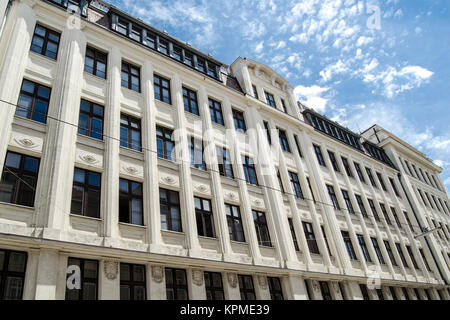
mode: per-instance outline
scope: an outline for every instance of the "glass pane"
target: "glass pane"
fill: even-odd
[[[128,192],[128,181],[124,179],[120,179],[119,182],[119,190],[125,192],[129,193]]]
[[[20,161],[22,156],[19,154],[8,152],[5,163],[6,166],[10,168],[14,168],[18,169],[20,166]]]
[[[175,270],[176,282],[177,285],[185,285],[186,283],[186,274],[184,270]]]
[[[97,296],[97,285],[94,283],[84,283],[83,286],[83,300],[96,300]]]
[[[3,269],[4,261],[5,257],[5,253],[4,251],[0,251],[0,271],[4,270]]]
[[[203,207],[205,211],[211,211],[210,205],[210,201],[205,199],[203,201]]]
[[[93,118],[92,121],[91,133],[91,137],[101,140],[102,140],[103,124],[103,120],[98,118]]]
[[[187,300],[187,293],[186,289],[177,289],[177,300]]]
[[[130,287],[127,285],[120,285],[120,300],[130,300]]]
[[[124,147],[128,147],[128,129],[126,128],[121,127],[120,130],[120,145]]]
[[[222,286],[221,275],[219,274],[214,273],[213,276],[213,286],[219,288],[223,287]]]
[[[32,104],[32,97],[21,94],[19,98],[18,104],[16,108],[16,113],[14,113],[18,116],[28,118],[31,110]]]
[[[100,216],[100,194],[99,190],[94,190],[90,189],[88,195],[88,203],[86,216],[97,218]]]
[[[35,158],[27,157],[25,157],[24,162],[24,170],[27,171],[35,173],[37,173],[39,165],[39,160]]]
[[[197,209],[201,209],[201,199],[196,197],[194,198],[195,208]]]
[[[97,262],[95,261],[84,260],[84,274],[83,276],[87,278],[91,278],[96,279],[97,277]]]
[[[128,264],[120,264],[120,280],[129,281],[130,279],[130,265]]]
[[[173,280],[172,269],[169,268],[165,268],[165,272],[166,284],[170,284],[169,285],[173,284]]]
[[[89,117],[87,114],[81,113],[79,115],[78,129],[78,133],[84,135],[89,135]]]
[[[8,269],[8,271],[15,272],[25,272],[26,258],[26,254],[23,253],[11,252],[9,256]]]
[[[135,286],[134,289],[134,300],[145,300],[145,287],[143,286]]]
[[[131,133],[132,135],[132,149],[139,150],[141,149],[141,138],[140,131],[134,130],[133,129]]]
[[[34,36],[32,40],[31,50],[34,52],[41,53],[43,48],[44,40],[43,38],[38,37]]]
[[[82,210],[83,194],[84,188],[80,186],[73,186],[72,192],[71,209],[71,213],[73,214],[82,215]]]
[[[74,182],[76,182],[84,184],[85,178],[85,171],[80,169],[76,169],[75,167],[74,172]]]
[[[133,280],[136,281],[144,282],[145,280],[145,270],[144,266],[140,266],[136,265],[133,268]]]
[[[22,293],[23,279],[19,277],[7,277],[5,283],[4,299],[7,300],[21,300],[22,296]]]
[[[103,107],[95,104],[93,106],[93,113],[98,116],[103,117],[104,109]]]
[[[88,177],[88,181],[89,185],[99,187],[100,185],[100,174],[91,172],[89,172]]]
[[[179,203],[178,192],[176,192],[172,191],[171,193],[170,191],[170,202],[173,204],[177,204]]]
[[[142,208],[142,200],[138,199],[132,199],[132,220],[131,222],[132,224],[143,225]]]
[[[174,294],[174,292],[172,288],[167,288],[166,290],[166,294],[167,300],[173,300],[175,299]]]
[[[17,204],[20,204],[26,206],[30,206],[30,207],[34,205],[34,198],[36,183],[36,179],[37,178],[24,175],[21,177],[23,182],[24,183],[20,183],[20,187],[18,191],[18,195]]]
[[[131,184],[131,191],[133,195],[143,196],[142,195],[142,185],[141,183],[133,182]]]
[[[32,119],[39,122],[44,123],[46,122],[46,118],[48,103],[47,101],[42,101],[44,100],[37,99],[35,102],[34,109],[32,117]]]

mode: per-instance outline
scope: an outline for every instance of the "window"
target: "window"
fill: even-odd
[[[271,145],[271,137],[270,132],[269,125],[267,121],[262,122],[264,123],[264,125],[266,132],[269,145]]]
[[[287,113],[287,110],[286,105],[284,99],[280,99],[281,101],[283,112]]]
[[[197,56],[197,65],[196,67],[199,71],[204,72],[205,72],[205,61],[204,59]]]
[[[275,97],[271,94],[267,92],[263,92],[265,93],[265,96],[267,103],[268,104],[274,108],[276,108],[276,104],[274,98]]]
[[[120,263],[120,300],[146,300],[146,278],[145,265],[138,265],[134,264]]]
[[[290,230],[294,245],[296,251],[300,251],[299,248],[297,238],[296,236],[292,218],[288,218],[288,222],[289,224]]]
[[[391,209],[391,212],[394,217],[395,220],[397,225],[400,229],[402,229],[402,225],[396,212],[394,207],[389,208]]]
[[[380,247],[379,247],[377,239],[373,237],[371,237],[372,244],[374,248],[376,254],[379,262],[381,264],[385,264],[385,263]]]
[[[119,222],[128,223],[139,225],[143,225],[143,198],[142,183],[132,181],[124,179],[119,179]]]
[[[211,120],[216,123],[222,125],[224,125],[224,123],[222,111],[220,102],[218,102],[210,98],[208,100],[210,111]]]
[[[76,269],[80,270],[80,289],[75,288],[75,286],[70,286],[73,290],[66,286],[65,300],[97,300],[98,292],[98,261],[94,260],[83,259],[68,257],[68,270],[73,268],[74,265]],[[67,273],[67,278],[66,282],[74,284],[74,273]]]
[[[288,140],[286,133],[287,132],[278,128],[279,140],[282,150],[286,152],[291,152],[291,151]]]
[[[401,197],[397,189],[393,178],[389,178],[390,183],[394,192],[397,197],[401,198]]]
[[[172,130],[160,126],[156,126],[157,151],[158,158],[169,160],[173,161],[174,159],[173,152],[174,154],[174,142],[172,139]]]
[[[234,241],[245,242],[245,238],[243,229],[241,216],[240,214],[240,210],[238,206],[231,205],[229,204],[225,204],[225,209],[227,217],[227,221],[230,238],[230,239]]]
[[[362,215],[364,215],[362,216],[366,218],[368,217],[367,212],[363,203],[362,199],[360,195],[355,195],[358,205]]]
[[[229,151],[225,148],[220,147],[216,147],[218,162],[219,171],[222,176],[228,177],[233,179],[234,177],[233,171],[232,164],[230,160],[230,156]]]
[[[128,21],[125,20],[119,17],[117,27],[117,31],[122,34],[124,35],[128,35],[128,31],[129,25]]]
[[[376,183],[374,179],[371,171],[369,167],[368,169],[367,167],[365,168],[370,181],[373,187],[377,188],[377,187]]]
[[[389,285],[390,292],[392,296],[393,300],[398,300],[398,298],[394,287],[390,286]]]
[[[139,151],[141,151],[141,120],[121,113],[120,127],[120,145],[124,147]]]
[[[173,45],[173,49],[171,53],[171,56],[175,59],[179,61],[181,61],[182,49],[180,47]]]
[[[71,214],[87,216],[96,218],[100,218],[100,204],[101,182],[101,175],[102,174],[76,168],[75,167],[74,172],[71,206]]]
[[[320,254],[313,228],[312,224],[307,222],[302,222],[303,227],[306,239],[308,246],[310,252],[316,254]]]
[[[166,296],[167,300],[189,300],[188,293],[188,289],[186,271],[182,269],[165,268],[166,292]]]
[[[329,287],[327,282],[323,281],[319,281],[319,284],[321,292],[324,301],[325,300],[333,300],[331,294]]]
[[[271,297],[271,300],[284,300],[281,283],[280,278],[276,277],[267,277],[267,280],[270,293]]]
[[[196,92],[193,91],[184,87],[182,88],[183,94],[184,110],[193,114],[199,115],[199,111],[198,107],[197,96]]]
[[[409,217],[408,213],[405,211],[403,212],[406,220],[408,224],[411,231],[412,232],[414,232],[414,230],[410,220]]]
[[[257,91],[256,86],[252,85],[252,89],[254,97],[257,99],[259,99]]]
[[[246,131],[246,126],[244,117],[244,113],[235,109],[232,109],[232,111],[234,122],[235,128],[238,132],[245,133]]]
[[[387,224],[392,225],[391,221],[389,217],[386,209],[383,203],[378,204],[380,205],[383,215],[384,219],[386,220]]]
[[[336,210],[340,210],[340,208],[339,203],[334,190],[333,186],[329,185],[326,185],[330,198],[333,204],[333,206]]]
[[[402,291],[405,298],[405,300],[410,300],[410,299],[407,289],[404,287],[402,287]]]
[[[384,191],[387,191],[386,186],[385,187],[384,181],[380,173],[378,172],[376,172],[377,176],[378,179],[381,186]]]
[[[155,49],[156,45],[156,36],[148,31],[146,31],[146,36],[144,38],[144,44],[149,47],[153,49]]]
[[[353,206],[350,199],[347,191],[345,190],[341,190],[342,192],[343,197],[346,204],[347,210],[348,208],[349,213],[354,214],[355,214],[353,207]]]
[[[382,289],[380,288],[381,289],[376,289],[376,292],[379,300],[385,300]]]
[[[241,300],[256,300],[256,296],[255,294],[252,276],[246,275],[238,275],[239,285],[240,290]]]
[[[25,277],[26,268],[27,262],[27,252],[22,252],[12,251],[0,249],[0,300],[22,300]]]
[[[361,290],[363,297],[364,300],[371,300],[368,292],[367,286],[364,284],[359,284],[359,286]]]
[[[298,139],[297,135],[294,134],[294,140],[296,144],[297,150],[299,154],[300,157],[303,157],[302,153]]]
[[[400,256],[402,263],[405,268],[409,268],[408,264],[407,263],[406,259],[404,255],[401,247],[399,243],[395,243],[396,248]]]
[[[159,38],[158,47],[158,51],[162,52],[162,53],[167,55],[168,53],[169,45],[168,41],[165,40],[161,38]]]
[[[380,219],[377,211],[373,201],[372,199],[368,199],[369,205],[376,221],[380,222],[381,221]]]
[[[252,159],[247,156],[242,156],[242,163],[244,171],[246,182],[250,184],[257,185],[258,185],[258,182],[255,167],[253,162]]]
[[[354,166],[358,176],[361,182],[365,183],[365,179],[362,172],[359,164],[355,162],[354,161]]]
[[[207,61],[207,74],[212,77],[217,78],[217,66],[213,64],[212,63]]]
[[[255,226],[258,242],[259,245],[262,246],[272,247],[271,241],[270,239],[270,235],[266,218],[265,213],[260,211],[252,210],[253,218]]]
[[[422,300],[421,296],[417,288],[414,288],[414,292],[416,296],[417,300]]]
[[[99,105],[82,99],[80,105],[80,109],[78,125],[78,133],[82,135],[88,136],[96,139],[103,140],[103,131],[104,111],[104,107]]]
[[[321,152],[321,148],[319,146],[315,145],[313,145],[316,156],[319,164],[323,166],[326,166],[325,163],[324,159]]]
[[[417,189],[421,197],[422,201],[426,207],[427,206],[428,206],[423,195],[422,191],[419,189]]]
[[[392,265],[397,266],[397,264],[393,253],[389,243],[387,240],[383,240],[385,247],[387,251],[389,257],[392,264]]]
[[[330,151],[328,151],[329,156],[330,160],[331,163],[333,168],[336,172],[340,172],[340,170],[334,153]]]
[[[184,63],[192,67],[193,65],[193,55],[189,52],[185,51],[184,58]]]
[[[364,239],[363,235],[357,235],[358,242],[359,244],[364,257],[367,262],[371,262],[371,260],[369,252]]]
[[[154,75],[154,91],[155,99],[159,100],[168,104],[171,104],[170,82],[170,80],[164,78],[157,75]]]
[[[195,210],[196,214],[196,218],[198,234],[200,236],[210,237],[214,238],[215,236],[212,209],[210,200],[197,197],[194,197]]]
[[[121,86],[137,92],[140,92],[140,68],[129,63],[124,61],[122,61],[121,78]]]
[[[300,199],[304,199],[304,198],[299,181],[297,174],[289,171],[289,175],[292,186],[293,189],[296,197]]]
[[[50,88],[25,79],[24,79],[22,83],[21,89],[19,97],[17,104],[15,115],[43,123],[46,123],[47,116],[47,112],[49,104],[51,90]]]
[[[34,207],[35,196],[40,160],[36,158],[8,151],[6,155],[2,176],[0,183],[0,201],[15,204],[31,207]]]
[[[86,51],[84,67],[84,71],[90,74],[97,76],[101,78],[106,79],[107,54],[101,51],[91,47],[87,46]]]
[[[349,164],[347,158],[343,157],[341,157],[341,159],[347,175],[349,176],[347,177],[353,177],[353,175]]]
[[[207,300],[225,300],[222,278],[222,277],[221,273],[215,272],[210,272],[204,271],[204,279],[205,283],[206,295]]]
[[[427,300],[433,300],[431,297],[430,290],[428,289],[424,289],[424,291],[427,297]]]
[[[195,137],[190,137],[189,141],[190,159],[191,167],[192,167],[203,170],[207,170],[206,164],[204,160],[203,153],[203,141],[198,139],[193,138]]]
[[[40,25],[36,24],[31,45],[31,51],[32,51],[50,58],[56,60],[57,56],[60,39],[60,33],[51,30],[47,28]]]
[[[341,295],[343,300],[347,300],[344,288],[343,287],[341,282],[338,282],[339,289],[341,293]]]
[[[159,189],[160,199],[160,207],[161,225],[161,229],[165,230],[169,230],[173,231],[182,232],[181,215],[180,211],[179,192],[161,188]]]
[[[420,179],[420,177],[416,168],[414,164],[412,164],[412,166],[413,168],[417,179]]]
[[[347,231],[341,231],[344,243],[346,247],[348,253],[351,260],[358,260],[352,244],[349,234]]]
[[[414,268],[418,270],[419,269],[416,259],[415,261],[415,257],[412,251],[411,246],[406,246],[407,251],[409,255],[414,266]]]
[[[422,248],[419,248],[419,251],[426,267],[428,271],[431,271],[431,269],[429,265],[426,257]]]
[[[323,237],[325,241],[327,249],[329,255],[332,256],[332,255],[329,245],[327,238],[327,235],[324,229],[324,227],[325,226],[321,225],[321,229]]]

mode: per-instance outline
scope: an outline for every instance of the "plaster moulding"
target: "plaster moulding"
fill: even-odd
[[[232,288],[236,288],[237,284],[237,274],[235,273],[227,273],[227,279],[229,284]]]
[[[267,279],[265,275],[258,275],[258,282],[261,289],[266,290],[267,288]]]
[[[192,279],[194,284],[198,286],[202,286],[203,284],[203,271],[199,269],[193,269],[192,272]]]
[[[176,180],[174,177],[170,176],[164,176],[166,177],[162,177],[161,180],[163,183],[171,185],[175,185],[177,181]]]
[[[117,278],[118,272],[118,262],[116,261],[108,260],[104,262],[104,270],[106,278],[110,280],[114,280]]]
[[[161,283],[163,280],[164,276],[164,272],[163,267],[158,265],[155,265],[151,267],[152,279],[157,283]]]
[[[87,154],[80,154],[79,156],[80,160],[81,160],[86,163],[93,165],[98,163],[99,161],[94,155],[86,153]]]
[[[205,185],[201,184],[203,185],[198,185],[194,187],[196,190],[202,193],[207,193],[209,192],[209,188]]]
[[[124,170],[129,174],[133,175],[137,175],[139,172],[138,168],[137,168],[133,166],[122,166],[123,170]]]
[[[23,139],[14,138],[14,141],[19,145],[25,148],[34,148],[38,147],[37,143],[36,143],[30,138],[21,138]]]

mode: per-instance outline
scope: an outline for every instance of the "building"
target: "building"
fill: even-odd
[[[439,176],[442,170],[408,144],[376,125],[360,136],[297,102],[290,84],[265,64],[240,57],[229,66],[101,1],[52,0],[17,0],[0,3],[0,160],[0,299],[318,299],[449,299],[449,197]],[[437,225],[443,229],[415,239],[415,235]]]

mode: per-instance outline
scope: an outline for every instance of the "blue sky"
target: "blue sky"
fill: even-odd
[[[376,123],[384,127],[423,152],[444,170],[441,176],[449,191],[450,187],[450,23],[449,0],[366,0],[252,0],[232,1],[210,0],[109,0],[117,7],[190,44],[204,52],[229,65],[239,56],[254,59],[270,66],[289,81],[300,101],[357,132],[362,131]]]

